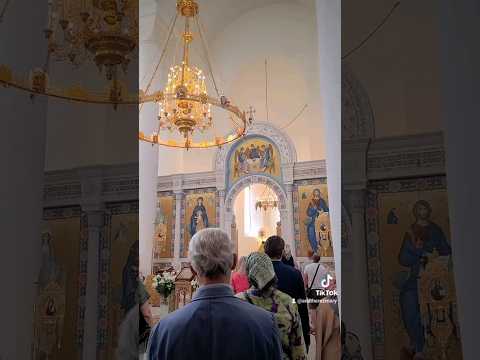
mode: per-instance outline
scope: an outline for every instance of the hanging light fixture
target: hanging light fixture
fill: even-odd
[[[0,64],[0,84],[26,91],[33,95],[37,94],[82,102],[106,104],[138,104],[138,89],[127,89],[123,76],[127,73],[129,64],[135,55],[135,50],[138,46],[138,0],[48,0],[48,22],[44,31],[47,42],[47,57],[45,63],[31,70],[29,75],[15,74],[9,65]],[[84,87],[77,84],[71,84],[64,87],[52,83],[48,73],[51,62],[58,62],[69,63],[76,69],[92,64],[96,65],[103,75],[108,85],[102,90]],[[2,12],[2,17],[6,10],[6,5]]]
[[[220,94],[216,83],[201,27],[198,20],[199,6],[195,0],[177,0],[177,12],[173,20],[162,55],[167,51],[173,29],[179,16],[184,19],[184,29],[181,37],[182,45],[182,62],[170,66],[167,82],[163,90],[150,93],[150,87],[157,73],[155,72],[146,88],[145,92],[141,93],[140,99],[142,106],[148,103],[153,103],[158,107],[157,128],[152,134],[139,133],[139,139],[154,144],[182,148],[206,148],[220,146],[234,141],[245,135],[247,124],[245,112],[234,105],[224,96]],[[206,74],[192,63],[190,53],[192,43],[197,34],[200,38],[208,65],[208,73]],[[221,124],[215,122],[214,110],[223,111],[228,120]],[[207,74],[211,80],[217,94],[217,98],[209,96],[207,89]],[[219,134],[226,125],[230,125],[229,134],[225,136]],[[163,59],[161,56],[156,68],[158,69]],[[196,25],[196,35],[192,30],[193,25]]]
[[[260,195],[260,200],[256,201],[255,206],[256,211],[260,210],[267,211],[272,209],[276,209],[278,206],[278,201],[276,200],[276,196],[268,186],[265,186],[264,190],[261,196]]]

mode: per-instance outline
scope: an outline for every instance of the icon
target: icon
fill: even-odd
[[[327,274],[326,278],[324,278],[321,282],[321,286],[325,288],[331,287],[330,286],[330,281],[333,280],[333,276],[332,276],[329,274]]]

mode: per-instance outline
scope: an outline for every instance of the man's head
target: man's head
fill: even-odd
[[[319,189],[314,189],[312,195],[313,195],[313,199],[318,200],[321,198],[321,193]]]
[[[197,204],[199,205],[203,205],[203,201],[204,201],[203,197],[198,197],[197,200]]]
[[[230,280],[231,270],[235,268],[236,262],[236,257],[233,251],[233,247],[227,234],[220,229],[214,228],[209,228],[198,231],[192,238],[189,245],[189,256],[193,271],[198,275],[199,283],[202,285],[210,283],[229,283]]]
[[[274,235],[275,236],[270,236],[266,241],[264,246],[265,252],[271,259],[281,259],[285,247],[285,243],[284,241],[281,237]]]

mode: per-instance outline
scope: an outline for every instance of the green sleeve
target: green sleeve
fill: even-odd
[[[293,324],[291,332],[289,338],[290,347],[292,350],[292,360],[306,360],[307,358],[305,342],[303,336],[302,327],[297,305],[295,304],[290,304],[290,311],[293,315]]]

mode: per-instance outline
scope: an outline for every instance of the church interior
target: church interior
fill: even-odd
[[[348,355],[344,359],[406,360],[425,359],[463,359],[457,296],[466,286],[453,269],[465,270],[460,262],[454,263],[452,205],[447,185],[446,138],[444,134],[441,70],[438,20],[441,16],[433,1],[390,3],[368,0],[374,10],[357,17],[363,7],[360,1],[341,8],[338,1],[310,0],[140,0],[138,10],[138,58],[128,65],[137,68],[141,104],[136,109],[119,111],[110,106],[87,103],[67,103],[56,97],[23,99],[8,110],[18,118],[15,131],[22,134],[27,127],[35,134],[27,139],[31,146],[11,172],[39,181],[38,189],[28,187],[15,201],[23,204],[15,215],[35,217],[35,209],[41,209],[41,238],[20,228],[24,236],[38,241],[26,250],[31,259],[22,264],[22,271],[33,274],[32,302],[24,301],[22,317],[14,320],[35,331],[24,342],[33,342],[33,352],[46,359],[116,359],[125,307],[125,270],[134,264],[147,291],[154,325],[191,301],[198,284],[190,268],[188,249],[191,237],[204,228],[220,228],[227,233],[239,258],[264,249],[266,239],[276,234],[285,240],[285,253],[302,273],[315,253],[335,284]],[[71,72],[76,84],[97,79],[98,74],[75,72],[60,62],[50,68],[59,80]],[[412,248],[427,252],[421,269],[405,259]],[[363,45],[360,40],[387,14],[388,23]],[[11,75],[0,66],[0,82],[5,85]],[[160,291],[160,278],[170,283],[173,289]],[[313,345],[308,359],[320,359]],[[43,27],[43,20],[34,19],[30,26]],[[83,95],[76,87],[67,96]],[[27,172],[25,165],[33,165],[37,172]],[[29,51],[41,53],[39,43]],[[32,67],[32,60],[25,58],[25,67]],[[33,115],[41,120],[31,125]]]

